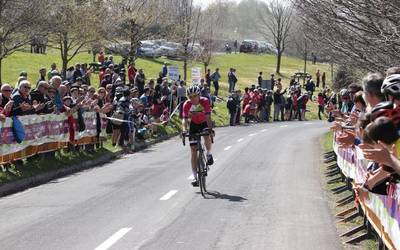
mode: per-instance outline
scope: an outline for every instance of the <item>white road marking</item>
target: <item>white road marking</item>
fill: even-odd
[[[279,127],[283,128],[288,127],[288,125],[282,125]]]
[[[166,194],[159,199],[163,201],[164,201],[169,199],[179,191],[177,190],[172,190],[170,191]]]
[[[312,123],[308,122],[309,123],[305,123],[305,125],[312,125]]]
[[[133,228],[123,228],[121,229],[115,233],[109,238],[96,248],[94,249],[97,250],[106,250],[110,248],[113,245],[127,233]]]
[[[251,137],[255,135],[257,135],[253,133],[251,134],[247,135]]]
[[[227,146],[225,149],[224,147],[224,151],[227,151],[233,147],[231,146]]]
[[[245,139],[241,138],[236,141],[239,142],[240,142],[244,140]]]
[[[269,130],[268,129],[265,129],[261,130],[261,132],[265,132]]]

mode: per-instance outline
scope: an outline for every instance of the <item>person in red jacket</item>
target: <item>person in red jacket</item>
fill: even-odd
[[[137,71],[136,67],[135,69],[135,64],[136,63],[132,62],[129,64],[128,71],[128,80],[130,85],[132,86],[134,85],[134,81]]]

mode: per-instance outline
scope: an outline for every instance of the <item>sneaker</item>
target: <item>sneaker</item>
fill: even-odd
[[[195,179],[195,180],[191,182],[192,186],[194,187],[198,187],[199,185],[199,183],[197,179]]]
[[[210,153],[208,156],[207,154],[207,165],[209,166],[213,165],[214,162],[213,157]]]

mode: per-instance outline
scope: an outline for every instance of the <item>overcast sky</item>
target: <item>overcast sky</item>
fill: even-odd
[[[214,0],[194,0],[194,4],[202,7],[203,8],[207,7],[210,4],[216,1]],[[232,1],[238,3],[242,0],[230,0],[228,1]],[[262,0],[260,1],[268,2],[268,0]]]

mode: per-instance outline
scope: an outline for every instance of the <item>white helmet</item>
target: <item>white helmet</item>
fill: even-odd
[[[394,75],[390,75],[385,78],[383,83],[381,87],[381,92],[384,94],[386,94],[394,96],[400,96],[400,74],[392,74]]]
[[[200,91],[200,87],[197,85],[193,85],[189,87],[186,91],[188,96],[192,95],[193,94],[198,94],[199,96],[201,89]]]

